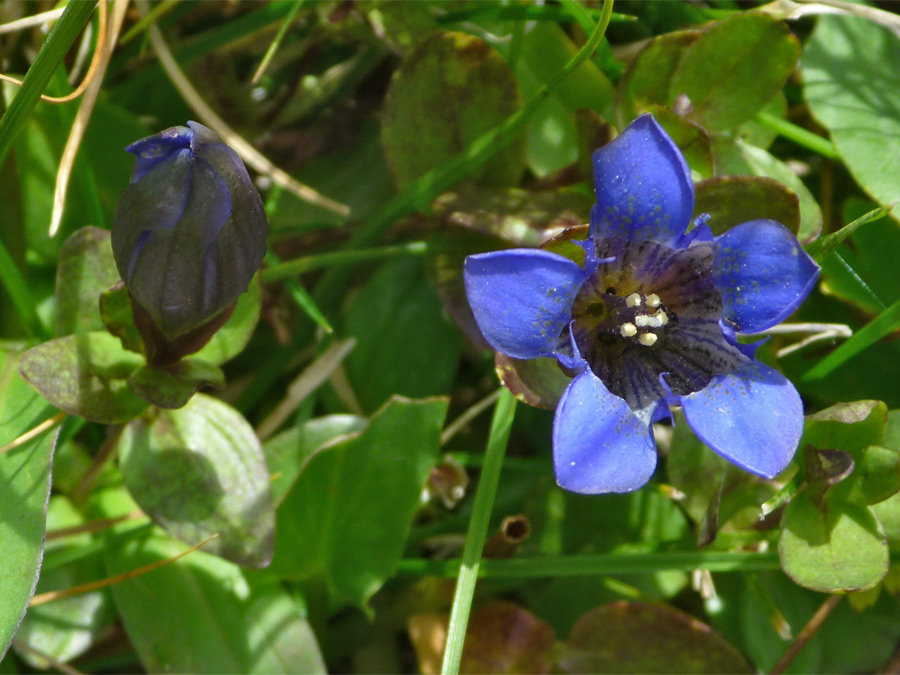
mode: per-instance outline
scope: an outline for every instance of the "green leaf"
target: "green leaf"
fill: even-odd
[[[220,389],[225,386],[225,376],[220,368],[196,358],[187,358],[165,367],[143,366],[134,371],[128,379],[129,389],[142,398],[162,408],[174,409],[183,407],[200,388],[209,387]]]
[[[857,461],[851,479],[848,483],[848,490],[844,498],[849,501],[862,505],[876,504],[889,498],[900,490],[900,454],[895,450],[875,445],[871,445],[860,453],[861,457]]]
[[[50,494],[51,466],[58,431],[44,433],[13,449],[0,454],[0,558],[3,568],[0,578],[0,662],[5,654],[24,615],[37,583],[43,555],[47,507]],[[52,409],[17,374],[17,355],[3,350],[0,354],[0,448],[47,419]]]
[[[700,37],[686,48],[670,83],[668,103],[675,105],[679,96],[686,95],[690,102],[690,111],[686,116],[711,132],[733,129],[750,120],[781,90],[794,67],[799,53],[799,43],[784,23],[764,14],[751,12],[737,14],[707,28]]]
[[[126,422],[139,414],[147,407],[147,403],[128,391],[127,379],[133,371],[144,363],[143,358],[122,348],[120,341],[105,331],[73,334],[44,343],[27,351],[22,357],[20,369],[23,378],[53,405],[67,412],[101,424],[116,424]]]
[[[633,60],[619,81],[616,117],[619,127],[623,128],[652,105],[660,105],[668,103],[669,97],[670,82],[686,49],[698,39],[700,31],[691,30],[667,33],[656,37],[649,41]]]
[[[224,325],[216,332],[208,343],[199,351],[191,355],[191,358],[202,360],[214,365],[220,365],[238,355],[248,343],[254,331],[260,316],[261,306],[261,287],[260,274],[258,273],[250,283],[246,292],[239,296],[234,310]]]
[[[708,178],[713,175],[713,167],[710,142],[710,137],[703,128],[674,112],[670,108],[660,105],[652,105],[647,107],[647,112],[651,113],[683,153],[690,169],[701,177]]]
[[[394,75],[384,104],[383,139],[386,157],[395,180],[402,189],[429,171],[442,165],[521,107],[522,99],[513,73],[500,55],[480,38],[458,32],[438,32],[407,53]],[[470,177],[473,181],[495,185],[515,185],[520,178],[525,166],[524,137],[488,161],[483,168]]]
[[[165,410],[133,420],[125,427],[119,440],[120,468],[129,491],[142,509],[173,536],[190,544],[195,544],[218,532],[219,536],[203,549],[245,566],[265,567],[271,559],[274,533],[274,513],[269,486],[269,475],[259,443],[251,427],[237,411],[217,399],[199,393],[185,406],[177,410]]]
[[[325,416],[309,420],[303,424],[290,428],[263,443],[263,450],[272,480],[271,484],[272,500],[277,508],[302,469],[303,465],[311,455],[325,444],[343,436],[361,431],[367,426],[368,420],[361,416],[345,414]]]
[[[120,281],[101,294],[99,300],[99,307],[102,323],[111,334],[118,337],[125,349],[143,355],[144,351],[143,338],[134,323],[131,304],[124,282]]]
[[[709,179],[696,184],[695,193],[694,218],[706,212],[710,216],[709,225],[716,235],[722,234],[735,225],[757,219],[770,219],[780,222],[796,235],[800,224],[799,202],[796,194],[779,182],[771,178],[756,176],[731,176]]]
[[[784,511],[778,547],[782,568],[797,584],[816,591],[831,593],[870,589],[875,586],[887,572],[889,564],[888,548],[883,530],[871,508],[827,498],[823,509],[817,509],[808,492],[804,491],[795,496]]]
[[[60,599],[30,608],[25,617],[16,636],[16,642],[25,644],[43,654],[65,663],[85,652],[115,620],[115,610],[110,590],[97,590]],[[61,590],[94,581],[106,575],[101,559],[95,556],[73,562],[68,565],[43,569],[37,589],[38,593]],[[50,501],[47,519],[48,530],[80,526],[85,523],[85,519],[65,497],[55,495]],[[48,542],[46,554],[51,555],[75,551],[91,543],[91,536],[86,533]],[[20,658],[36,668],[46,669],[52,666],[44,657],[23,649],[16,649]]]
[[[558,88],[542,101],[535,112],[528,131],[528,166],[540,177],[571,164],[578,158],[577,137],[574,120],[575,113],[581,109],[593,110],[605,119],[612,119],[615,90],[609,79],[591,60],[585,60],[560,83]],[[550,22],[539,22],[529,28],[515,66],[516,76],[526,99],[531,99],[544,84],[552,80],[577,51],[576,45],[558,24]]]
[[[748,673],[756,672],[736,649],[710,628],[688,614],[669,606],[621,601],[601,606],[581,616],[575,624],[561,649],[556,666],[563,673],[611,672],[624,673],[707,673],[711,672]]]
[[[345,360],[347,375],[363,409],[368,412],[375,410],[393,394],[415,397],[438,395],[448,391],[455,375],[460,357],[460,335],[443,313],[440,301],[435,291],[425,278],[421,260],[396,260],[382,266],[353,300],[345,314],[344,335],[357,339],[357,345]]]
[[[895,179],[900,173],[900,73],[895,65],[900,61],[900,39],[888,30],[864,18],[844,15],[822,16],[805,47],[801,62],[804,96],[814,117],[828,130],[836,148],[859,185],[877,202],[887,206],[900,198],[900,183]]]
[[[271,570],[277,574],[295,579],[323,577],[335,601],[363,606],[394,571],[402,553],[405,540],[418,504],[419,496],[437,456],[440,433],[448,403],[440,399],[416,401],[394,397],[374,416],[366,429],[343,441],[326,446],[310,458],[278,510],[276,551]]]
[[[887,408],[882,401],[864,400],[837,404],[811,415],[807,416],[801,443],[808,443],[818,448],[840,449],[854,452],[881,441],[885,431],[887,422]]]
[[[113,594],[126,631],[146,670],[150,672],[239,673],[325,673],[325,668],[317,643],[301,609],[285,590],[275,584],[252,588],[240,568],[222,559],[198,551],[176,562],[113,586]],[[159,532],[143,539],[113,539],[104,551],[108,575],[115,575],[166,559],[183,551],[184,546]]]
[[[119,274],[112,255],[109,232],[95,227],[86,227],[76,231],[65,240],[59,255],[56,283],[57,314],[56,319],[56,336],[63,336],[73,333],[103,330],[104,324],[100,315],[99,301],[101,294],[119,281]]]
[[[720,135],[713,137],[713,157],[716,176],[736,175],[767,176],[785,185],[795,193],[799,201],[800,223],[797,235],[802,244],[814,240],[822,228],[822,212],[815,199],[798,176],[786,165],[763,149],[752,146],[738,139],[729,139]]]

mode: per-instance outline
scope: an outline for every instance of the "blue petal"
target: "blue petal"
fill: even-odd
[[[614,236],[637,241],[650,240],[665,244],[675,242],[687,229],[693,212],[694,194],[693,185],[688,167],[679,149],[650,114],[638,118],[610,143],[596,151],[593,158],[595,187],[597,202],[591,210],[590,234],[593,238]]]
[[[468,256],[465,262],[464,279],[467,297],[477,323],[487,341],[494,349],[513,358],[526,359],[555,355],[560,336],[570,321],[571,305],[584,279],[584,271],[575,263],[564,257],[539,249],[513,249]]]
[[[791,232],[778,222],[771,220],[755,220],[738,225],[716,239],[716,255],[714,265],[714,279],[724,301],[724,316],[733,323],[738,331],[748,333],[758,332],[774,326],[790,315],[802,302],[813,287],[819,274],[819,267],[806,253]]]
[[[757,361],[750,361],[730,374],[717,376],[707,388],[682,398],[682,403],[687,422],[701,440],[722,456],[748,471],[770,478],[780,473],[790,461],[801,438],[803,426],[803,409],[801,400],[795,388],[782,374]]]
[[[599,379],[589,370],[574,379],[565,392],[557,407],[553,431],[553,448],[556,479],[560,486],[571,491],[590,494],[613,492],[626,492],[638,489],[650,479],[656,466],[656,450],[648,419],[642,419],[620,398],[610,393]]]
[[[193,133],[191,129],[183,126],[174,126],[154,135],[134,142],[125,149],[136,156],[131,179],[131,184],[136,182],[163,160],[182,149],[189,149]]]

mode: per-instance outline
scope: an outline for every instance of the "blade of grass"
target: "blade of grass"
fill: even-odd
[[[307,256],[274,265],[263,270],[262,275],[262,281],[269,282],[280,280],[313,270],[321,268],[387,259],[398,257],[415,257],[439,250],[436,246],[423,241],[417,241],[400,244],[360,249],[344,250]]]
[[[0,282],[6,290],[19,316],[26,331],[30,337],[41,338],[49,338],[49,334],[45,330],[36,312],[36,306],[27,283],[22,275],[15,262],[0,240]]]
[[[299,0],[294,3],[279,29],[275,37],[267,49],[265,54],[251,80],[251,85],[255,85],[260,80],[274,57],[294,19],[296,15],[305,4],[305,0]]]
[[[805,247],[808,254],[816,260],[820,262],[833,251],[849,236],[859,228],[864,225],[877,220],[891,213],[896,204],[895,202],[885,207],[879,207],[867,213],[833,233],[819,238]]]
[[[0,120],[0,165],[4,162],[15,139],[24,126],[31,112],[49,83],[50,79],[83,27],[90,18],[97,0],[87,0],[83,2],[70,2],[43,44],[9,107]]]
[[[610,554],[526,558],[482,559],[479,571],[480,578],[505,579],[550,578],[579,576],[592,577],[608,575],[648,574],[667,570],[688,571],[699,569],[715,572],[734,572],[777,570],[780,566],[777,551],[757,552],[690,551],[685,552]],[[440,560],[416,559],[401,559],[396,573],[406,576],[436,576],[450,578],[456,575],[462,567],[462,559]]]
[[[808,381],[823,378],[864,350],[900,327],[900,300],[898,300],[860,330],[852,337],[819,362],[802,377],[803,381]]]
[[[473,510],[460,567],[451,613],[441,673],[447,675],[458,674],[468,621],[492,508],[508,439],[515,413],[516,399],[508,390],[504,389],[496,405],[487,444],[484,463],[474,501]]]

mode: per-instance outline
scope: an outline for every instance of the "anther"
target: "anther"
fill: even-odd
[[[651,346],[656,343],[658,338],[656,334],[652,333],[644,333],[639,336],[638,340],[641,344],[645,346]]]
[[[626,297],[626,306],[630,308],[640,305],[642,301],[641,295],[635,292]]]
[[[653,309],[659,307],[661,303],[659,296],[654,293],[650,294],[646,297],[646,303],[649,309]]]
[[[630,337],[634,336],[637,332],[635,325],[629,322],[625,322],[620,327],[620,332],[623,337]]]

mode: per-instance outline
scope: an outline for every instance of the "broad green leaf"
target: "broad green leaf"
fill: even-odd
[[[344,334],[357,340],[356,346],[345,361],[348,378],[364,411],[373,412],[393,394],[414,397],[438,395],[448,391],[456,372],[460,354],[460,335],[443,313],[440,301],[435,291],[425,278],[421,261],[408,259],[384,264],[353,300],[345,314]]]
[[[528,162],[531,169],[537,176],[544,176],[571,164],[578,159],[578,138],[574,120],[575,113],[581,109],[593,110],[606,120],[613,120],[614,86],[604,73],[589,59],[568,75],[540,106],[531,120],[528,133]],[[538,21],[527,27],[521,50],[515,65],[515,71],[524,96],[527,101],[536,94],[539,88],[551,80],[576,53],[578,48],[558,23]]]
[[[224,373],[216,366],[196,358],[187,358],[165,367],[142,366],[133,372],[127,381],[130,390],[142,398],[162,408],[175,409],[184,406],[200,388],[209,387],[220,389],[225,385]]]
[[[407,53],[394,75],[384,104],[383,139],[386,157],[396,182],[401,189],[467,148],[472,142],[521,108],[522,99],[513,73],[499,54],[480,38],[458,32],[438,32]],[[524,170],[524,138],[500,152],[472,177],[473,181],[496,185],[515,185]]]
[[[800,224],[799,202],[796,194],[777,181],[770,178],[755,176],[728,176],[702,181],[695,186],[694,218],[705,213],[710,215],[709,225],[716,235],[723,233],[735,225],[757,219],[770,219],[780,222],[796,234]]]
[[[269,476],[261,448],[252,428],[238,412],[217,399],[199,393],[185,406],[176,410],[160,410],[134,420],[124,428],[118,444],[121,470],[127,487],[140,507],[173,536],[194,545],[216,533],[220,536],[205,546],[205,550],[245,566],[265,567],[271,559],[274,533],[274,514],[269,487]]]
[[[214,365],[220,365],[238,355],[248,343],[254,331],[260,315],[261,305],[261,285],[259,273],[251,282],[246,292],[239,296],[235,309],[224,325],[215,333],[210,341],[199,351],[191,355],[191,358],[202,360]]]
[[[713,174],[713,167],[709,135],[703,128],[674,112],[670,108],[660,105],[651,105],[646,108],[654,117],[679,148],[684,156],[691,171],[704,178],[710,178]]]
[[[831,593],[870,589],[886,575],[889,563],[888,548],[883,529],[870,508],[827,498],[823,509],[817,509],[808,493],[804,491],[796,495],[786,508],[783,515],[778,547],[782,568],[797,583],[812,590]]]
[[[437,457],[440,433],[448,402],[440,399],[416,401],[394,397],[374,416],[366,429],[342,441],[326,446],[309,458],[296,481],[278,509],[276,550],[271,569],[276,574],[296,579],[322,577],[335,601],[363,606],[393,572],[400,558],[422,488]]]
[[[95,227],[86,227],[76,231],[65,241],[59,255],[56,284],[57,315],[56,320],[56,336],[63,336],[73,333],[103,330],[104,324],[100,316],[99,302],[101,294],[119,281],[119,274],[113,258],[109,232]]]
[[[795,193],[799,201],[800,223],[797,235],[802,244],[814,240],[822,228],[822,215],[820,207],[800,178],[786,165],[763,149],[752,146],[738,139],[730,139],[717,135],[713,140],[713,157],[716,175],[721,176],[735,175],[767,176],[785,185]]]
[[[801,62],[804,96],[816,120],[829,131],[835,147],[858,183],[877,202],[886,205],[900,199],[900,182],[896,179],[900,172],[900,71],[896,68],[900,60],[900,39],[888,30],[864,18],[842,15],[822,16],[805,47]]]
[[[865,400],[837,404],[806,417],[802,443],[808,443],[820,449],[839,449],[853,452],[880,442],[885,432],[887,421],[887,409],[884,403],[880,401]]]
[[[559,653],[556,669],[564,673],[610,672],[623,673],[707,673],[711,672],[750,673],[755,672],[738,650],[707,626],[686,613],[668,606],[623,601],[600,606],[581,616],[575,624]]]
[[[127,377],[145,362],[141,356],[123,349],[118,339],[104,331],[75,334],[49,341],[27,351],[22,357],[20,368],[23,378],[53,405],[67,412],[101,424],[113,424],[124,423],[138,415],[147,407],[147,403],[130,392],[127,385]]]
[[[17,641],[25,644],[43,654],[65,663],[85,652],[115,620],[115,610],[110,592],[104,589],[76,595],[36,606],[29,609],[16,636]],[[96,555],[62,566],[43,570],[37,589],[38,593],[67,589],[105,577],[104,565]],[[48,530],[84,525],[85,519],[64,496],[54,496],[50,501],[47,520]],[[75,551],[91,543],[91,536],[87,533],[47,542],[46,555]],[[51,667],[45,658],[24,649],[17,649],[18,656],[34,667],[44,669]]]
[[[301,610],[284,589],[275,585],[252,588],[240,568],[224,560],[198,551],[149,573],[113,586],[113,594],[126,631],[147,672],[239,673],[324,673],[325,669],[316,640]],[[104,550],[108,575],[115,575],[174,556],[184,550],[184,545],[158,532],[142,539],[113,540]]]
[[[0,558],[3,570],[0,576],[0,661],[19,626],[37,584],[43,555],[47,507],[50,491],[52,457],[59,431],[47,431],[18,447],[0,454]],[[49,418],[52,408],[19,377],[17,370],[17,355],[0,349],[0,448]]]
[[[733,129],[750,120],[781,90],[794,67],[799,53],[799,43],[784,23],[764,14],[751,12],[736,14],[720,22],[712,24],[685,50],[671,81],[667,103],[677,106],[679,97],[686,96],[690,105],[687,117],[712,132]]]
[[[702,522],[722,489],[727,469],[726,462],[718,455],[701,442],[687,424],[683,414],[679,412],[675,417],[670,451],[666,465],[668,480],[672,486],[682,492],[685,496],[681,504],[692,520],[698,523]]]
[[[334,441],[340,437],[363,430],[369,421],[364,417],[346,414],[336,414],[312,419],[300,425],[290,428],[266,441],[263,445],[263,450],[272,480],[271,484],[272,500],[277,508],[300,472],[305,461],[324,444]]]
[[[686,49],[698,39],[700,31],[691,30],[667,33],[656,37],[649,41],[633,60],[619,81],[616,117],[619,127],[623,128],[652,105],[661,105],[669,102],[670,82]]]
[[[847,487],[847,494],[842,496],[847,500],[862,505],[876,504],[889,498],[900,490],[900,454],[895,450],[875,445],[871,445],[859,453],[853,473]]]

